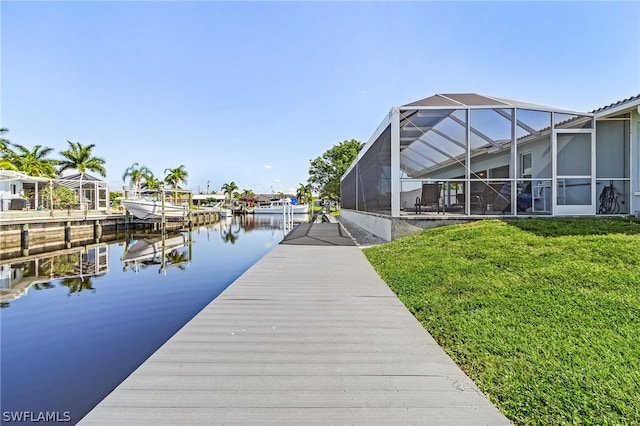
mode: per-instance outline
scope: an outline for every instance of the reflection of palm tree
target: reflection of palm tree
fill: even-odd
[[[31,287],[34,288],[36,290],[41,290],[55,288],[55,284],[54,286],[51,282],[46,282],[42,283],[36,283]]]
[[[225,229],[221,229],[221,239],[226,243],[228,243],[235,244],[235,243],[239,237],[240,232],[240,228],[239,225],[237,229],[233,229],[233,228],[234,227],[230,226],[228,227],[223,228]]]
[[[68,287],[69,291],[68,295],[71,295],[73,293],[78,293],[85,290],[90,290],[95,291],[95,288],[93,288],[91,278],[66,278],[62,280],[61,285]]]

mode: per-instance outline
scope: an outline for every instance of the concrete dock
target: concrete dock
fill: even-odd
[[[177,333],[86,416],[80,424],[264,424],[495,425],[510,424],[436,343],[375,272],[361,251],[339,224],[307,224],[294,230],[287,239],[248,270]]]

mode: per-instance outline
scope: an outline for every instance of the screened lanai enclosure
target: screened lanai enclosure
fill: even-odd
[[[59,178],[54,181],[56,185],[64,186],[73,190],[78,202],[78,206],[83,210],[107,210],[109,207],[109,187],[108,183],[86,173],[79,173]]]
[[[342,179],[341,209],[387,216],[394,218],[418,216],[461,217],[496,215],[519,216],[562,215],[629,214],[632,207],[631,125],[638,116],[635,111],[615,110],[617,115],[607,116],[605,112],[582,113],[475,94],[440,94],[392,109]]]

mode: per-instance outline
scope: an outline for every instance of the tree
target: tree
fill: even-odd
[[[0,154],[2,155],[2,159],[4,159],[5,155],[12,151],[9,149],[10,141],[4,137],[0,137]],[[0,128],[0,136],[2,136],[10,130],[6,128]]]
[[[47,186],[42,189],[41,195],[45,206],[50,209],[61,209],[77,203],[78,199],[72,189],[62,186]],[[49,205],[51,200],[54,205]]]
[[[328,150],[320,157],[311,160],[311,165],[309,171],[310,176],[308,181],[314,191],[319,193],[321,198],[328,198],[333,201],[339,201],[340,197],[340,179],[355,159],[362,148],[365,144],[353,139],[349,141],[346,140],[334,146]]]
[[[240,194],[241,198],[249,198],[255,195],[254,191],[250,189],[243,189],[242,193]]]
[[[296,192],[296,197],[301,200],[302,200],[307,204],[311,204],[312,200],[312,188],[310,184],[305,185],[301,183],[300,183],[298,188]]]
[[[233,192],[238,190],[238,188],[237,184],[233,181],[232,182],[223,184],[221,188],[223,191],[225,195],[225,199],[226,199],[226,195],[229,194],[229,203],[230,203],[233,196]]]
[[[142,180],[149,176],[153,176],[151,170],[145,166],[141,166],[136,162],[131,166],[126,169],[122,177],[123,182],[126,182],[126,179],[129,178],[129,186],[135,186],[136,191],[140,189]]]
[[[164,170],[165,174],[164,182],[174,189],[179,189],[179,184],[182,183],[187,184],[188,174],[183,164],[178,167],[173,169],[168,168]],[[175,191],[173,195],[175,201],[177,194]]]
[[[239,194],[239,198],[248,206],[252,206],[255,201],[255,193],[253,190],[249,189],[243,189],[242,193]]]
[[[162,182],[158,179],[151,173],[148,174],[144,176],[143,177],[144,181],[141,184],[141,188],[147,189],[150,190],[159,190]]]
[[[13,163],[12,158],[15,158],[16,154],[9,146],[11,145],[10,141],[2,136],[10,130],[6,128],[0,128],[0,147],[0,170],[9,170],[18,171],[17,166]]]
[[[106,171],[104,167],[105,161],[103,158],[92,156],[92,151],[96,144],[91,144],[84,146],[79,142],[72,142],[67,140],[70,147],[66,150],[59,153],[65,158],[58,162],[59,166],[59,174],[70,169],[74,169],[83,174],[89,171],[93,171],[99,173],[102,177],[106,177]]]
[[[182,183],[186,184],[188,181],[188,173],[186,170],[184,165],[180,165],[179,167],[173,169],[169,168],[164,170],[165,175],[164,182],[174,189],[179,189],[179,184]]]
[[[49,154],[53,151],[53,148],[45,147],[41,145],[37,145],[31,150],[19,144],[13,144],[16,150],[13,154],[9,154],[8,160],[19,170],[28,174],[28,175],[42,177],[53,178],[58,174],[55,167],[58,163],[57,160],[47,158]]]
[[[14,165],[12,161],[8,159],[3,158],[1,159],[0,160],[0,170],[9,170],[18,171],[18,168]]]

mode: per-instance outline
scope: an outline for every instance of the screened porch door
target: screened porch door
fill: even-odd
[[[553,140],[553,151],[555,155],[554,173],[553,210],[555,215],[594,215],[596,209],[594,172],[595,168],[595,142],[594,131],[590,129],[578,130],[555,130]]]

